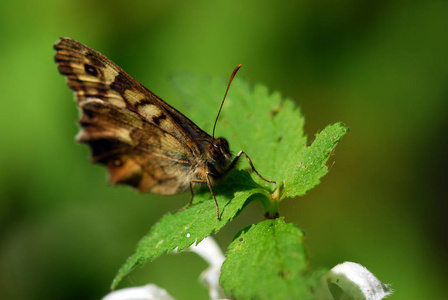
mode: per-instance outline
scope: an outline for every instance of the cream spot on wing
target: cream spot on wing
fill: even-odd
[[[83,130],[82,130],[77,134],[76,139],[77,141],[82,143],[83,142],[99,139],[115,139],[132,146],[133,144],[134,146],[133,141],[128,130],[124,128],[109,128],[108,130],[95,133],[87,133]]]
[[[104,77],[105,82],[109,84],[112,84],[114,81],[116,77],[119,73],[115,70],[111,68],[107,68],[107,69],[102,70]]]
[[[124,128],[117,127],[113,128],[111,136],[115,137],[119,140],[130,145],[133,145],[133,141],[130,135],[130,131],[129,130],[125,128]]]
[[[107,92],[108,102],[111,104],[116,106],[125,108],[126,106],[126,104],[124,100],[121,95],[117,92],[113,90],[110,90]]]
[[[97,82],[95,83],[101,82],[101,79],[92,76],[87,74],[78,74],[77,76],[79,80],[87,82]]]
[[[138,102],[143,99],[144,99],[145,96],[140,92],[135,90],[127,89],[124,93],[125,97],[129,100],[129,102],[133,104]]]
[[[138,109],[139,113],[149,119],[150,119],[154,116],[160,115],[162,112],[162,111],[158,106],[151,104],[145,104],[147,105],[142,105],[138,107]]]
[[[74,70],[78,69],[78,73],[77,71],[76,74],[82,74],[84,72],[83,67],[84,69],[84,64],[82,64],[71,62],[70,65]]]

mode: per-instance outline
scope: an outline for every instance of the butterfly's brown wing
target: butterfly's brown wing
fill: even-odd
[[[205,145],[200,140],[210,140],[211,137],[183,115],[143,86],[103,55],[79,42],[63,37],[55,45],[56,53],[55,58],[60,72],[65,75],[69,86],[74,91],[81,113],[80,123],[82,127],[77,139],[82,143],[86,143],[91,147],[93,161],[106,165],[109,170],[111,183],[123,183],[136,187],[140,190],[163,194],[172,194],[187,190],[191,180],[200,178],[202,159]]]

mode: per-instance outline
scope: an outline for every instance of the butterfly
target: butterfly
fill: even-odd
[[[242,155],[246,157],[253,171],[262,179],[271,183],[276,183],[266,179],[257,172],[247,154],[241,151],[232,159],[228,141],[223,137],[214,138],[214,132],[217,121],[232,80],[241,65],[236,68],[230,80],[214,126],[212,137],[201,129],[192,121],[141,84],[102,54],[75,40],[68,38],[61,38],[53,45],[56,51],[55,58],[59,72],[65,76],[69,87],[73,90],[80,113],[79,123],[81,128],[76,138],[78,142],[88,144],[91,149],[91,161],[107,166],[110,184],[125,184],[136,188],[140,191],[166,195],[175,194],[191,190],[190,206],[194,196],[194,190],[198,185],[207,184],[215,202],[217,217],[220,221],[219,207],[213,189],[235,166]]]

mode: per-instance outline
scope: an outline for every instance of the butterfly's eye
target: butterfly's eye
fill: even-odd
[[[211,145],[209,149],[210,156],[215,160],[226,161],[230,159],[231,155],[229,148],[229,145],[226,139],[222,138],[218,138],[214,140],[214,145]]]
[[[209,153],[210,155],[213,159],[217,159],[220,155],[221,154],[219,149],[217,145],[214,145],[212,144],[209,149]]]
[[[221,149],[221,152],[225,153],[229,153],[230,152],[229,147],[229,145],[226,139],[224,138],[218,138],[215,143],[216,147]]]

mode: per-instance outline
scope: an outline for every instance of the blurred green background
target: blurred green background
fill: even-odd
[[[296,223],[306,231],[312,266],[329,268],[346,260],[361,263],[396,290],[392,299],[447,299],[447,222],[448,38],[448,1],[162,1],[2,1],[0,5],[0,118],[1,126],[0,161],[0,299],[98,299],[106,294],[115,272],[133,251],[138,241],[167,210],[174,212],[188,201],[188,194],[171,197],[138,194],[131,189],[108,187],[104,168],[88,163],[88,147],[75,144],[77,112],[70,92],[53,61],[53,44],[61,35],[74,38],[102,52],[167,101],[178,98],[170,83],[170,75],[184,71],[228,77],[236,64],[243,63],[239,76],[253,83],[261,82],[295,100],[306,117],[306,132],[310,139],[328,124],[343,120],[352,130],[337,147],[332,168],[321,184],[302,198],[286,200],[279,206],[287,221]],[[120,287],[157,283],[179,299],[207,299],[207,293],[196,280],[207,264],[193,254],[167,255],[137,270],[124,280]],[[224,249],[240,228],[263,219],[261,205],[253,202],[244,213],[216,236]]]

